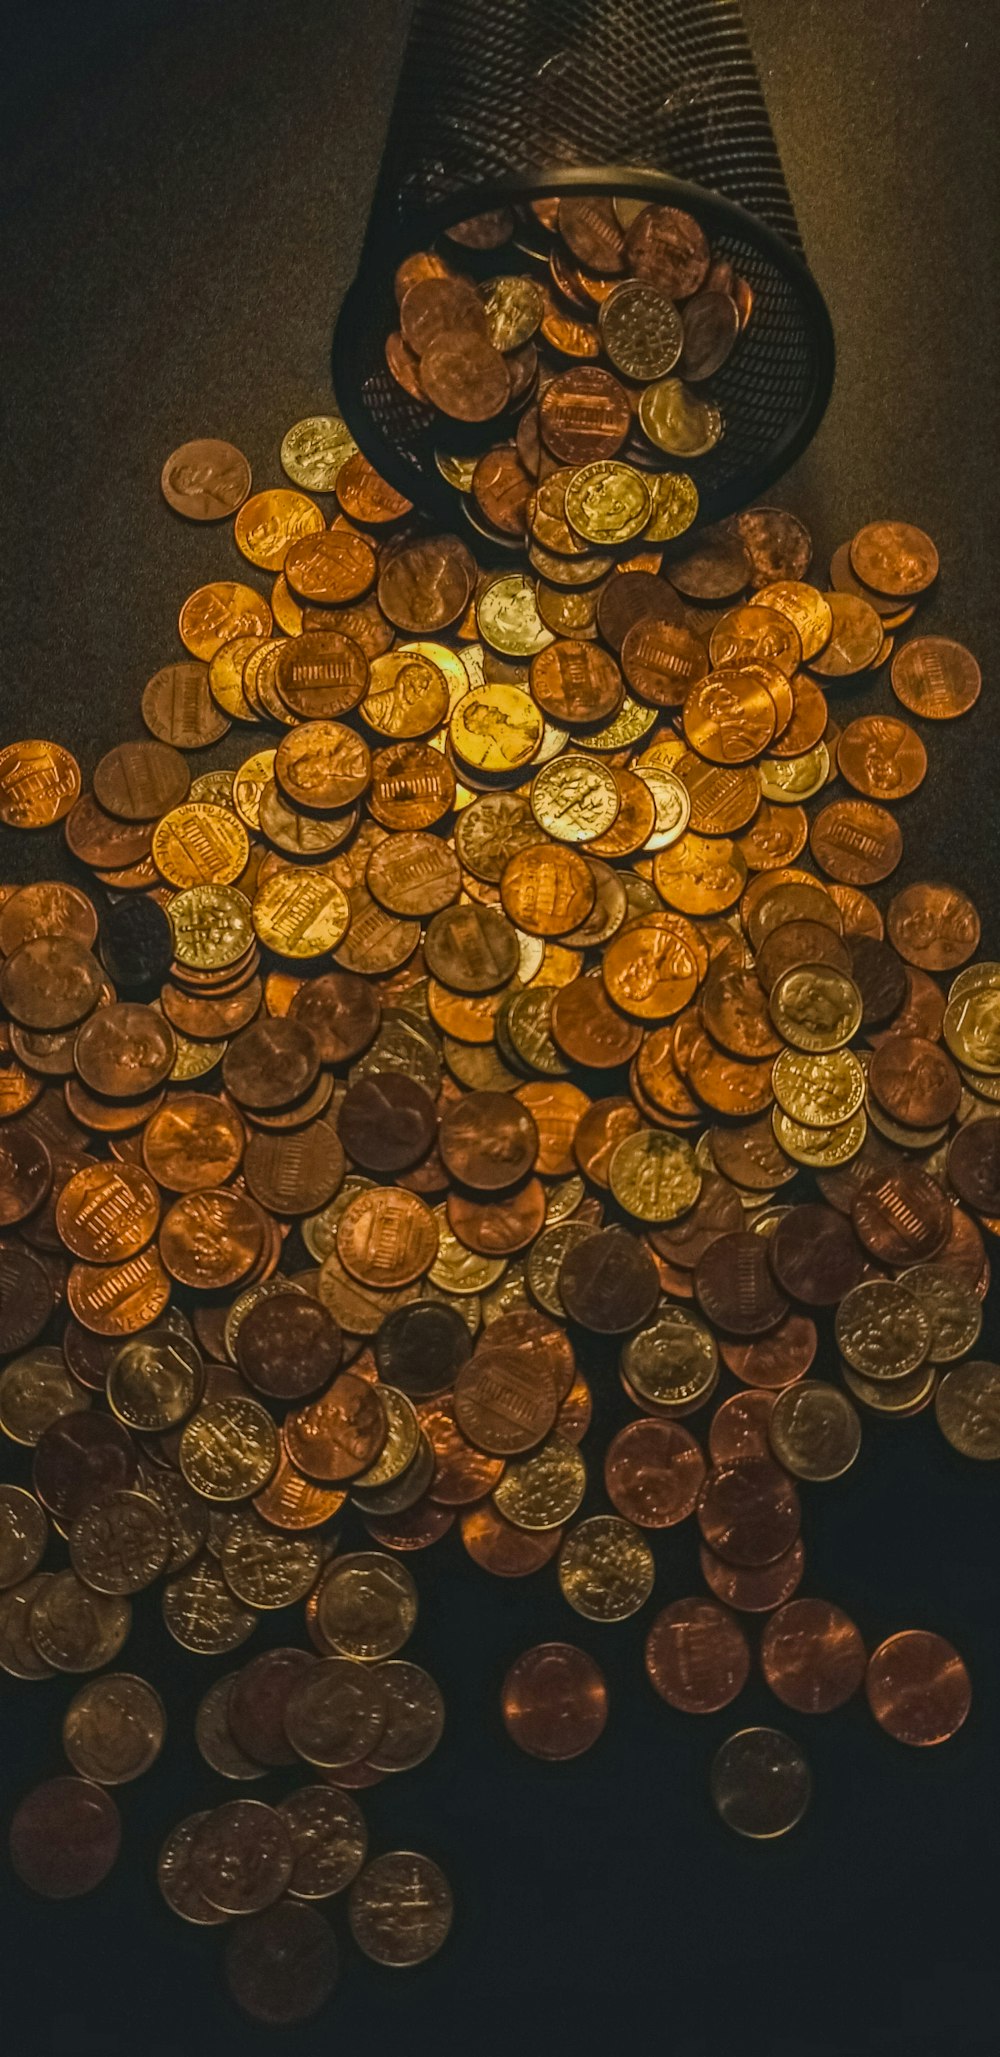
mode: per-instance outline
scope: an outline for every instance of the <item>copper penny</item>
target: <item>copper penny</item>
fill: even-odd
[[[136,1165],[104,1163],[83,1168],[66,1181],[59,1192],[55,1214],[58,1233],[65,1246],[77,1257],[96,1263],[114,1262],[132,1256],[148,1244],[156,1230],[160,1209],[159,1193],[152,1179]]]
[[[29,1128],[13,1124],[5,1125],[0,1129],[0,1230],[23,1221],[39,1208],[49,1192],[53,1182],[53,1162],[45,1143]]]
[[[906,887],[894,896],[887,911],[886,926],[890,941],[907,962],[930,972],[949,970],[967,962],[977,949],[980,939],[980,923],[977,911],[967,895],[947,885],[922,883]]]
[[[414,636],[434,635],[458,620],[465,613],[474,581],[475,569],[470,553],[457,536],[441,535],[407,540],[392,551],[383,551],[378,586],[378,600],[383,613],[401,632]]]
[[[501,1708],[505,1727],[513,1742],[530,1755],[551,1761],[567,1760],[583,1754],[598,1740],[606,1725],[608,1710],[607,1684],[598,1665],[586,1652],[564,1642],[539,1645],[520,1654],[506,1674],[501,1693]]]
[[[601,978],[590,976],[575,979],[557,990],[551,1009],[551,1032],[558,1047],[570,1060],[590,1069],[616,1069],[634,1056],[642,1043],[642,1023],[626,1019],[611,1002]]]
[[[483,1256],[504,1257],[523,1249],[539,1234],[545,1223],[546,1201],[544,1188],[536,1177],[530,1177],[519,1186],[492,1198],[462,1193],[453,1188],[449,1193],[446,1202],[448,1224],[461,1244]]]
[[[717,1466],[708,1472],[700,1493],[697,1512],[703,1539],[716,1554],[737,1566],[758,1567],[769,1563],[790,1549],[797,1536],[800,1523],[799,1497],[795,1486],[778,1465],[766,1459],[745,1459]]]
[[[244,1128],[239,1116],[225,1101],[210,1094],[194,1092],[174,1094],[146,1123],[142,1137],[143,1162],[157,1184],[175,1193],[224,1185],[239,1168],[244,1148]]]
[[[719,1348],[726,1366],[749,1386],[779,1390],[803,1377],[813,1362],[818,1344],[816,1325],[811,1319],[797,1312],[791,1312],[769,1333],[750,1342],[737,1341],[726,1337],[720,1339]]]
[[[0,822],[13,828],[28,829],[48,827],[65,818],[79,798],[81,787],[80,768],[75,758],[61,746],[41,739],[9,743],[0,749]]]
[[[716,1237],[700,1257],[694,1269],[694,1292],[704,1312],[723,1329],[740,1336],[756,1336],[776,1327],[787,1312],[787,1301],[780,1291],[769,1268],[766,1241],[751,1231],[739,1231]]]
[[[128,1429],[110,1416],[87,1412],[63,1416],[47,1428],[35,1448],[32,1471],[34,1491],[50,1513],[65,1527],[70,1527],[84,1507],[112,1492],[131,1489],[137,1480],[138,1456]]]
[[[275,682],[280,699],[290,711],[304,720],[335,720],[358,705],[366,693],[369,677],[369,661],[358,642],[348,633],[309,630],[291,638],[280,648],[275,664]]]
[[[328,1384],[336,1372],[341,1357],[342,1343],[338,1324],[325,1306],[308,1294],[288,1292],[261,1299],[247,1311],[239,1325],[235,1346],[238,1366],[248,1383],[258,1391],[278,1399],[298,1400]]]
[[[623,1229],[614,1226],[585,1236],[568,1250],[559,1271],[559,1292],[569,1318],[598,1334],[624,1334],[640,1326],[651,1315],[659,1296],[659,1281],[653,1260],[640,1240]]]
[[[482,1347],[515,1354],[532,1370],[550,1377],[561,1403],[566,1400],[574,1383],[576,1372],[574,1353],[565,1329],[532,1307],[515,1307],[490,1321]]]
[[[506,406],[510,397],[511,381],[506,361],[485,336],[470,329],[457,328],[437,334],[429,343],[420,358],[420,381],[426,397],[447,416],[460,422],[477,423],[491,420]],[[400,314],[405,314],[406,301]]]
[[[678,1424],[657,1418],[646,1418],[628,1423],[609,1443],[604,1464],[605,1486],[612,1503],[619,1513],[642,1528],[668,1528],[687,1518],[693,1512],[705,1474],[705,1461],[696,1438]]]
[[[614,458],[622,447],[631,426],[631,410],[625,389],[607,372],[595,366],[585,365],[557,374],[546,388],[539,405],[540,431],[547,449],[558,462],[575,466]]]
[[[967,1123],[956,1132],[948,1150],[948,1177],[959,1197],[981,1212],[990,1216],[1000,1215],[1000,1116],[990,1116]]]
[[[230,1043],[223,1058],[222,1073],[227,1090],[241,1106],[266,1112],[287,1106],[304,1097],[316,1082],[320,1066],[320,1045],[311,1028],[301,1019],[266,1018],[253,1023]]]
[[[907,1630],[887,1638],[870,1656],[864,1684],[869,1704],[880,1726],[897,1740],[915,1746],[930,1746],[948,1740],[965,1721],[972,1700],[968,1670],[956,1649],[942,1637],[929,1631]]]
[[[627,229],[625,243],[628,265],[634,276],[655,284],[671,299],[685,299],[697,292],[708,274],[711,257],[708,242],[698,222],[688,212],[664,205],[650,204],[641,210]]]
[[[365,1170],[383,1175],[400,1173],[418,1163],[426,1155],[437,1135],[437,1117],[434,1102],[425,1086],[399,1072],[373,1072],[349,1085],[337,1119],[340,1139],[353,1161]]]
[[[897,1122],[920,1129],[933,1128],[947,1121],[956,1113],[961,1097],[962,1083],[957,1067],[939,1044],[918,1035],[895,1034],[884,1039],[873,1055],[869,1069],[869,1090],[882,1108]]]
[[[856,1234],[870,1255],[878,1261],[895,1267],[929,1260],[941,1251],[949,1231],[951,1210],[942,1186],[918,1165],[907,1164],[866,1185],[852,1201],[851,1219]]]
[[[495,1456],[514,1456],[536,1447],[555,1425],[559,1399],[548,1371],[530,1365],[517,1352],[503,1350],[488,1343],[479,1347],[458,1373],[454,1393],[454,1412],[459,1429],[476,1448]]]
[[[328,1204],[342,1185],[346,1164],[344,1152],[332,1122],[317,1119],[293,1130],[271,1134],[256,1132],[250,1138],[245,1152],[244,1175],[249,1192],[271,1213],[281,1216],[297,1216],[317,1212]]]
[[[376,566],[375,551],[367,539],[346,528],[335,527],[303,535],[293,542],[282,562],[282,573],[290,589],[301,602],[328,605],[343,604],[360,599],[373,583]]]
[[[897,823],[886,809],[870,801],[852,800],[831,802],[814,818],[810,830],[810,846],[816,861],[831,878],[846,884],[866,886],[886,878],[898,864],[902,851],[902,836]]]
[[[738,1567],[729,1564],[703,1543],[699,1548],[699,1561],[704,1579],[716,1597],[741,1612],[769,1612],[788,1600],[801,1582],[805,1567],[805,1555],[801,1539],[797,1538],[791,1548],[770,1564],[760,1567]]]
[[[270,2026],[285,2026],[313,2019],[320,2013],[335,1988],[339,1971],[339,1952],[335,1935],[317,1907],[292,1899],[287,1899],[229,1928],[224,1956],[224,1974],[230,1995],[246,2016]]]
[[[981,670],[975,657],[961,644],[942,636],[916,637],[900,648],[893,658],[890,675],[893,691],[900,702],[912,712],[926,719],[941,720],[953,719],[968,711],[978,699],[981,688]]]
[[[504,1471],[504,1460],[478,1451],[467,1441],[458,1427],[450,1395],[417,1403],[417,1414],[420,1427],[430,1440],[435,1456],[435,1472],[428,1496],[433,1502],[449,1507],[466,1507],[485,1497],[499,1481]]]
[[[527,1176],[534,1167],[539,1147],[538,1128],[529,1110],[507,1093],[484,1092],[465,1095],[445,1113],[440,1125],[438,1142],[443,1162],[451,1176],[474,1191],[488,1193],[509,1188]]]
[[[783,1703],[801,1713],[827,1713],[843,1705],[858,1690],[865,1676],[866,1656],[863,1640],[855,1624],[840,1608],[824,1600],[804,1598],[791,1601],[771,1616],[763,1632],[760,1652],[762,1673],[770,1688]]]
[[[378,997],[367,980],[354,973],[341,971],[323,974],[301,986],[291,1001],[290,1017],[310,1030],[317,1042],[321,1062],[325,1065],[339,1065],[353,1060],[367,1048],[377,1032],[381,1011]]]
[[[438,1252],[438,1227],[428,1206],[414,1193],[394,1186],[364,1190],[348,1203],[338,1220],[336,1244],[338,1255],[346,1270],[363,1284],[380,1288],[407,1286],[430,1269]]]
[[[717,1408],[713,1416],[708,1435],[709,1453],[713,1466],[753,1457],[768,1457],[772,1453],[767,1426],[776,1400],[775,1393],[766,1389],[747,1388],[732,1395]]]
[[[290,1458],[310,1477],[327,1483],[355,1477],[372,1467],[386,1439],[387,1420],[376,1389],[367,1380],[347,1371],[338,1374],[319,1401],[286,1416],[282,1435]]]
[[[156,741],[118,744],[100,759],[94,771],[93,788],[95,799],[108,814],[130,821],[153,821],[180,805],[186,798],[190,783],[190,772],[184,756],[170,745]]]
[[[11,1864],[20,1881],[49,1900],[75,1898],[96,1888],[110,1872],[118,1856],[121,1838],[120,1816],[115,1801],[104,1788],[81,1778],[62,1776],[47,1781],[28,1792],[17,1808],[10,1824],[9,1843]]]
[[[203,1290],[217,1290],[246,1279],[261,1261],[267,1249],[269,1237],[268,1217],[253,1199],[233,1188],[216,1188],[180,1196],[167,1211],[160,1228],[159,1251],[166,1270],[178,1283]]]
[[[532,659],[530,674],[531,693],[538,704],[555,722],[569,726],[593,724],[610,719],[621,705],[624,690],[620,668],[608,653],[588,642],[566,640],[554,642]]]
[[[471,1351],[472,1342],[467,1325],[455,1308],[441,1302],[419,1301],[395,1309],[382,1321],[375,1340],[375,1357],[380,1377],[416,1401],[450,1390]]]
[[[608,1184],[608,1167],[618,1143],[641,1126],[638,1110],[630,1097],[619,1096],[594,1101],[580,1118],[573,1133],[572,1150],[580,1170],[590,1182],[606,1190]]]
[[[932,540],[918,528],[899,521],[875,521],[861,529],[850,544],[850,558],[852,569],[863,584],[879,593],[902,599],[924,592],[933,582],[938,573],[938,555]]]
[[[481,336],[486,334],[486,315],[479,297],[468,280],[449,274],[438,273],[411,279],[400,300],[400,328],[406,342],[419,358],[436,337],[462,329]]]
[[[750,1672],[750,1651],[743,1631],[734,1616],[712,1599],[692,1598],[678,1600],[661,1611],[652,1624],[645,1642],[645,1664],[648,1677],[658,1695],[672,1707],[689,1714],[711,1714],[731,1703],[740,1693]]]
[[[841,774],[855,791],[874,800],[889,802],[907,797],[922,783],[927,771],[927,753],[921,739],[907,723],[889,716],[867,715],[850,722],[841,735],[837,750],[837,765]]]
[[[88,948],[68,938],[42,937],[21,945],[0,968],[0,1001],[13,1021],[28,1029],[50,1032],[71,1028],[94,1008],[101,994],[103,979],[100,967]]]
[[[100,1008],[80,1030],[74,1049],[74,1062],[81,1081],[93,1091],[111,1098],[134,1098],[152,1091],[170,1076],[177,1054],[176,1038],[168,1022],[151,1007],[128,1001]]]
[[[475,1563],[492,1575],[507,1578],[531,1576],[551,1561],[562,1542],[563,1531],[561,1527],[543,1531],[534,1531],[518,1528],[503,1517],[488,1499],[480,1505],[467,1508],[460,1517],[460,1529],[463,1546]]]
[[[779,1221],[767,1244],[772,1269],[780,1287],[792,1298],[811,1306],[833,1306],[862,1279],[865,1258],[849,1221],[831,1207],[816,1203],[806,1203],[790,1209]]]

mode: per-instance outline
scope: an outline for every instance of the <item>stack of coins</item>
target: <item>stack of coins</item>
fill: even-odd
[[[14,1868],[31,1887],[62,1898],[99,1884],[117,1857],[121,1824],[112,1791],[153,1764],[168,1722],[157,1686],[116,1665],[141,1607],[193,1658],[239,1650],[268,1612],[286,1609],[283,1641],[211,1685],[197,1716],[201,1755],[226,1780],[273,1779],[274,1798],[224,1800],[170,1830],[158,1866],[163,1895],[185,1920],[223,1926],[230,1990],[257,2019],[289,2022],[319,2009],[337,1977],[337,1941],[315,1901],[346,1890],[352,1937],[379,1964],[416,1964],[445,1941],[452,1895],[434,1859],[404,1849],[368,1858],[358,1790],[423,1761],[443,1729],[438,1686],[403,1650],[417,1621],[417,1589],[401,1557],[438,1546],[505,1580],[545,1573],[595,1633],[661,1600],[644,1644],[648,1680],[671,1708],[708,1715],[735,1701],[755,1659],[779,1703],[801,1717],[833,1711],[863,1685],[878,1724],[914,1746],[943,1742],[965,1719],[970,1685],[961,1657],[933,1627],[906,1627],[873,1647],[833,1601],[804,1596],[803,1502],[855,1461],[866,1416],[902,1421],[933,1404],[944,1438],[968,1461],[1000,1459],[1000,1368],[974,1356],[1000,1209],[1000,965],[976,961],[980,921],[966,892],[935,881],[881,891],[903,853],[899,807],[924,776],[933,722],[967,714],[981,685],[974,656],[943,634],[900,635],[938,575],[934,544],[906,522],[873,521],[834,555],[828,584],[809,582],[809,534],[783,509],[753,508],[677,556],[617,557],[586,588],[589,618],[557,634],[533,571],[482,572],[458,537],[427,534],[331,415],[296,424],[281,447],[290,485],[250,494],[250,466],[228,444],[188,444],[163,469],[163,494],[182,517],[233,521],[247,579],[206,582],[180,607],[180,644],[141,695],[147,739],[123,741],[95,764],[89,785],[59,742],[14,741],[0,749],[0,821],[29,833],[62,825],[66,853],[31,885],[0,888],[0,1398],[0,1667],[24,1681],[88,1675],[66,1706],[63,1739],[71,1769],[25,1796],[10,1827]],[[501,1688],[510,1737],[542,1759],[576,1755],[598,1740],[610,1708],[598,1659],[566,1642],[521,1653]],[[797,1736],[738,1729],[715,1755],[709,1786],[720,1816],[741,1835],[774,1836],[801,1818],[811,1777]],[[664,1593],[656,1533],[695,1522],[706,1591]],[[899,712],[857,713],[857,690],[887,667]],[[767,1616],[756,1654],[743,1622]]]
[[[698,513],[697,463],[720,443],[726,424],[711,383],[735,350],[752,314],[752,289],[724,257],[714,256],[703,228],[690,212],[631,199],[574,195],[476,216],[445,231],[434,250],[413,252],[396,269],[399,327],[385,338],[386,367],[437,439],[436,462],[472,526],[491,541],[525,540],[531,564],[545,582],[545,619],[563,632],[582,610],[581,593],[600,576],[601,558],[637,540],[658,547],[689,530]]]

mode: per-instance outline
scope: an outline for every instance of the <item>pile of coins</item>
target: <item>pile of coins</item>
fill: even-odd
[[[811,540],[792,514],[756,507],[677,554],[618,555],[593,575],[573,635],[560,634],[531,571],[482,572],[458,537],[427,534],[330,415],[296,424],[281,448],[291,485],[252,494],[247,460],[225,443],[188,444],[163,469],[166,500],[194,521],[234,517],[235,546],[260,578],[203,584],[179,610],[183,657],[155,672],[141,698],[147,739],[121,742],[95,765],[90,786],[57,741],[0,748],[0,821],[29,832],[61,825],[73,874],[0,890],[0,1419],[9,1481],[0,1488],[0,1668],[24,1681],[91,1674],[67,1705],[62,1737],[71,1769],[23,1798],[9,1834],[14,1868],[33,1889],[62,1898],[96,1886],[115,1862],[122,1830],[112,1791],[153,1764],[167,1729],[161,1694],[114,1663],[127,1643],[133,1606],[158,1607],[173,1643],[199,1657],[235,1652],[277,1608],[302,1629],[209,1686],[196,1721],[204,1761],[228,1780],[308,1776],[270,1803],[239,1797],[185,1818],[163,1843],[159,1885],[175,1913],[227,1929],[226,1977],[246,2012],[279,2023],[316,2012],[337,1978],[338,1942],[315,1902],[346,1890],[352,1937],[376,1963],[412,1965],[441,1947],[451,1922],[451,1890],[431,1857],[392,1849],[370,1858],[357,1790],[423,1762],[443,1731],[441,1693],[402,1651],[417,1621],[417,1589],[400,1556],[447,1543],[502,1580],[551,1570],[570,1609],[595,1626],[630,1618],[651,1600],[657,1531],[697,1523],[705,1593],[669,1596],[645,1638],[648,1680],[669,1707],[704,1716],[734,1702],[753,1664],[744,1617],[765,1614],[759,1666],[778,1702],[802,1716],[835,1710],[862,1686],[880,1727],[913,1746],[945,1741],[970,1704],[965,1664],[937,1631],[906,1627],[871,1650],[838,1605],[796,1595],[806,1569],[800,1498],[851,1467],[867,1414],[902,1421],[933,1403],[944,1438],[968,1460],[1000,1458],[1000,1368],[974,1357],[990,1270],[982,1234],[1000,1230],[1000,965],[975,961],[980,922],[965,893],[936,882],[873,898],[903,851],[896,807],[925,775],[926,743],[902,713],[854,713],[837,689],[888,668],[896,703],[927,725],[968,712],[981,686],[973,655],[937,633],[895,642],[939,571],[933,543],[912,525],[878,519],[834,555],[828,585],[808,582]],[[601,1666],[572,1643],[546,1643],[519,1655],[502,1686],[502,1717],[515,1744],[541,1759],[572,1757],[596,1742],[609,1712]],[[771,1837],[800,1819],[811,1787],[802,1746],[781,1729],[752,1728],[722,1743],[709,1779],[718,1813],[739,1834]]]
[[[600,554],[638,539],[659,546],[689,530],[698,513],[697,465],[724,436],[724,416],[711,387],[752,318],[752,290],[725,258],[714,256],[701,224],[683,209],[629,199],[574,195],[478,215],[445,231],[436,250],[413,252],[399,265],[394,280],[400,327],[385,338],[386,367],[436,438],[435,463],[457,495],[469,523],[492,543],[526,540],[531,565],[553,591],[543,617],[553,629],[573,634],[586,612],[584,592],[601,575]]]

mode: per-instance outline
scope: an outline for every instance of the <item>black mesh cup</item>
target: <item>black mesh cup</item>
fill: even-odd
[[[799,232],[745,30],[734,0],[416,0],[378,181],[355,280],[343,303],[333,343],[333,380],[339,406],[353,435],[375,468],[416,506],[452,528],[461,523],[460,499],[436,467],[434,448],[453,449],[448,423],[405,393],[386,369],[385,340],[398,323],[392,275],[403,256],[429,246],[448,225],[499,206],[570,192],[619,195],[681,207],[700,220],[716,258],[726,258],[753,290],[753,313],[737,349],[711,382],[709,392],[724,414],[724,437],[695,467],[702,520],[713,521],[758,497],[804,450],[825,411],[833,379],[834,345],[826,302],[803,260]],[[503,251],[493,251],[492,272],[515,268]]]

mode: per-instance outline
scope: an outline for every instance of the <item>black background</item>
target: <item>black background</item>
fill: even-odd
[[[67,1908],[31,1902],[0,1858],[0,2023],[6,2057],[229,2057],[229,2052],[499,2048],[525,2053],[631,2044],[681,2057],[926,2057],[996,2050],[1000,2001],[996,1951],[997,1747],[1000,1737],[996,1478],[953,1455],[927,1414],[897,1427],[866,1422],[861,1460],[846,1481],[806,1491],[807,1589],[841,1601],[872,1642],[898,1626],[924,1625],[954,1637],[973,1671],[974,1711],[957,1740],[929,1754],[893,1746],[858,1703],[828,1721],[787,1720],[812,1760],[816,1796],[803,1826],[782,1844],[744,1847],[718,1825],[706,1799],[706,1764],[721,1737],[746,1721],[784,1718],[759,1681],[722,1716],[687,1722],[657,1702],[642,1673],[643,1616],[604,1632],[568,1614],[551,1571],[508,1588],[467,1563],[455,1534],[415,1566],[424,1605],[412,1648],[446,1689],[449,1732],[427,1766],[364,1797],[374,1847],[423,1847],[440,1858],[456,1889],[456,1930],[441,1959],[413,1974],[378,1972],[346,1946],[341,1991],[320,2023],[283,2036],[244,2025],[221,1992],[218,1933],[188,1931],[159,1906],[152,1871],[167,1823],[230,1792],[197,1760],[189,1734],[196,1698],[227,1661],[187,1660],[141,1617],[125,1661],[169,1681],[172,1733],[159,1767],[122,1796],[126,1856],[99,1895]],[[2,734],[61,738],[90,772],[101,748],[140,729],[137,699],[150,672],[180,654],[174,623],[181,597],[205,578],[246,575],[228,533],[173,520],[157,491],[163,456],[190,435],[229,436],[251,456],[256,484],[277,483],[283,429],[327,404],[330,327],[353,266],[398,62],[404,12],[396,0],[63,0],[33,0],[4,45],[4,366]],[[1000,955],[996,892],[1000,736],[993,657],[996,502],[996,25],[993,0],[747,0],[745,12],[811,262],[830,302],[840,351],[836,392],[821,434],[777,495],[812,524],[819,566],[864,520],[888,514],[925,524],[940,546],[943,576],[922,622],[965,639],[984,662],[984,696],[974,717],[930,732],[931,773],[900,813],[907,842],[900,879],[941,875],[974,892],[984,918],[984,954]],[[571,1637],[594,1651],[610,1676],[612,1717],[599,1749],[576,1765],[541,1768],[506,1744],[497,1713],[499,1680],[517,1650],[544,1637]],[[0,1779],[5,1804],[60,1765],[58,1722],[72,1686],[4,1682]],[[657,1604],[698,1587],[693,1536],[657,1540]],[[23,877],[58,864],[58,840],[5,839],[0,876]]]

